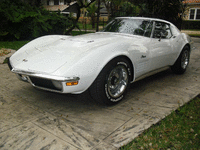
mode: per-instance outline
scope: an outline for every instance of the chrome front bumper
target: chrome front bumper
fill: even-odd
[[[66,83],[71,82],[79,81],[81,79],[78,77],[65,77],[52,75],[40,73],[34,72],[25,71],[16,69],[11,65],[10,60],[8,62],[9,69],[10,67],[11,72],[15,73],[20,80],[31,83],[32,85],[33,86],[40,89],[54,92],[63,93],[63,86],[66,86]]]
[[[63,82],[77,81],[81,79],[78,77],[64,77],[51,75],[39,73],[33,72],[24,71],[15,69],[13,68],[11,71],[14,73],[22,75],[35,77],[40,78],[52,80]]]

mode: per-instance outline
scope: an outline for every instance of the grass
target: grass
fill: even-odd
[[[200,29],[184,29],[182,30],[191,31],[200,31]]]
[[[30,41],[0,41],[0,50],[2,48],[6,48],[10,49],[17,50],[23,46],[24,45],[28,43]],[[78,35],[89,33],[93,33],[92,32],[78,31],[72,31],[72,34],[73,36]]]
[[[177,110],[173,112],[168,116],[164,119],[155,125],[151,127],[130,143],[122,147],[121,146],[121,150],[144,149],[157,150],[157,149],[162,150],[199,150],[200,148],[200,95],[199,95],[188,103],[183,106]]]
[[[86,24],[86,27],[83,25],[85,24],[79,23],[78,24],[78,25],[81,30],[85,30],[85,29],[86,28],[86,30],[94,30],[97,28],[92,28],[92,25],[90,24]]]
[[[85,28],[85,24],[81,23],[78,23],[78,25],[81,30],[86,30],[84,29],[89,30],[96,30],[96,25],[98,24],[95,24],[95,29],[94,27],[93,29],[91,24],[86,24],[86,26]],[[99,25],[99,29],[103,29],[103,25],[104,26],[107,24],[102,25],[104,24],[102,23],[100,24]]]
[[[0,41],[0,49],[3,48],[7,48],[15,50],[17,50],[30,41]]]
[[[73,36],[85,34],[90,33],[94,33],[92,32],[79,31],[72,31],[72,33],[71,33]]]
[[[200,37],[200,34],[188,34],[189,36],[194,37]]]

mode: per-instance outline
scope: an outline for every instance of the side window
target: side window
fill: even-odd
[[[139,35],[147,37],[150,37],[151,36],[152,26],[153,28],[153,23],[147,20],[142,20],[137,26],[137,28],[135,28],[133,34],[135,35]]]
[[[144,36],[146,37],[150,37],[152,32],[153,26],[153,22],[151,21],[148,25],[145,31]]]
[[[168,39],[172,37],[172,34],[170,29],[170,25],[166,23],[160,22],[155,22],[155,27],[153,35],[153,38],[157,38]]]

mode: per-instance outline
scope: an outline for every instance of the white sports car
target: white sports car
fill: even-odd
[[[179,74],[184,74],[189,63],[191,48],[191,40],[189,36],[179,31],[172,23],[158,19],[138,17],[119,17],[110,22],[101,32],[94,33],[76,36],[54,35],[44,36],[36,39],[30,42],[18,50],[15,54],[11,56],[8,63],[11,70],[13,72],[23,81],[27,81],[37,88],[50,91],[62,93],[69,93],[78,94],[83,92],[89,90],[91,97],[99,103],[110,104],[116,103],[123,99],[131,83],[150,75],[171,67],[173,72]]]

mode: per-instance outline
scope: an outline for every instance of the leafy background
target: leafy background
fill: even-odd
[[[58,12],[59,13],[51,13],[48,11],[42,8],[34,6],[29,5],[25,3],[23,3],[17,0],[9,0],[1,2],[0,3],[0,18],[1,22],[0,27],[0,40],[30,40],[37,37],[49,34],[65,34],[66,28],[67,28],[72,25],[72,21]]]

